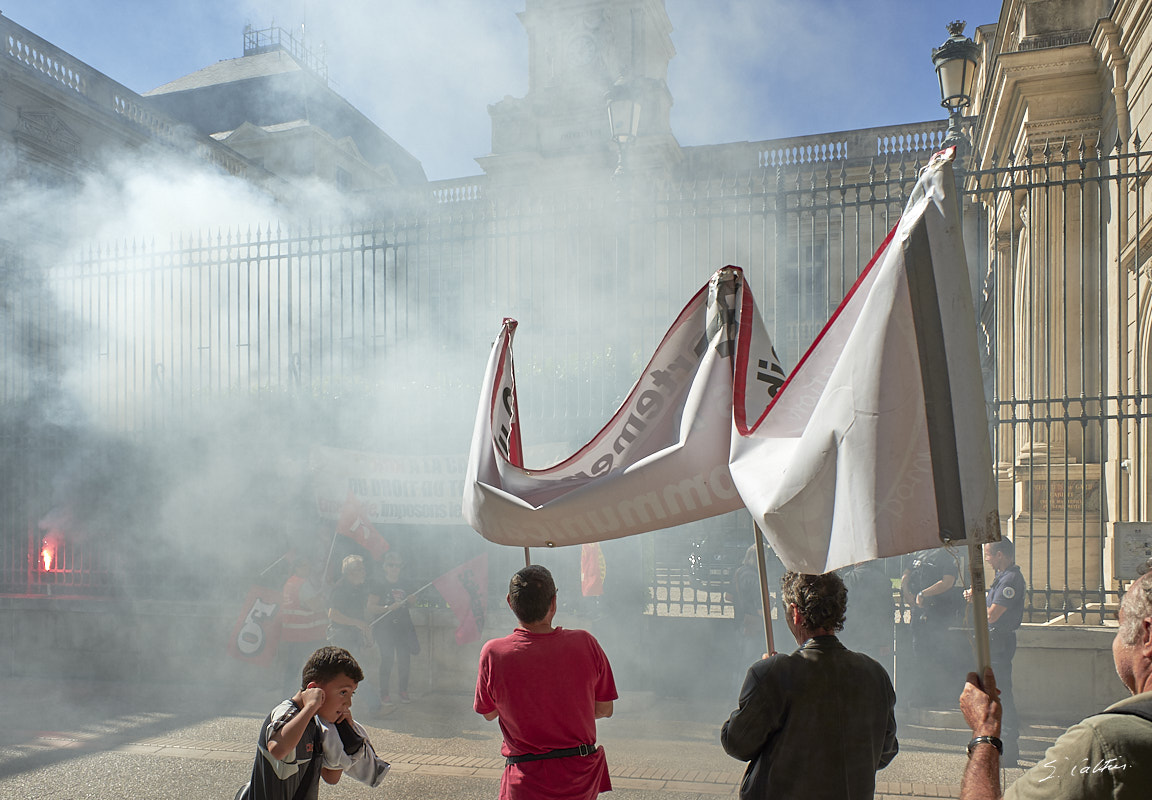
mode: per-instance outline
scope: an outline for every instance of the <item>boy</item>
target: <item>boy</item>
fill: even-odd
[[[317,800],[320,776],[329,784],[337,784],[343,771],[323,766],[322,751],[323,732],[315,717],[332,726],[352,719],[350,710],[353,694],[364,676],[360,666],[346,649],[328,646],[315,651],[304,666],[300,691],[277,706],[265,720],[261,729],[251,780],[236,796],[236,800]]]

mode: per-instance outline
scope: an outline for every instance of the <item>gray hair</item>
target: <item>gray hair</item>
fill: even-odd
[[[1142,621],[1152,617],[1152,574],[1145,574],[1132,584],[1121,601],[1122,619],[1119,632],[1122,642],[1127,645],[1137,644],[1138,634]]]

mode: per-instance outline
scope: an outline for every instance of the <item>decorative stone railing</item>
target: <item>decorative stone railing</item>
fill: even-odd
[[[249,164],[226,148],[206,139],[180,123],[152,108],[146,99],[0,14],[0,41],[3,45],[2,53],[19,64],[86,100],[96,108],[131,122],[150,138],[184,151],[190,150],[234,175],[244,175]],[[194,140],[198,146],[193,149],[190,145]]]
[[[918,157],[922,160],[943,146],[947,122],[943,120],[759,141],[683,148],[689,160],[688,172],[720,172],[731,174],[758,168],[767,169],[783,167],[852,164],[858,165],[876,159],[898,160],[902,155],[911,161]]]

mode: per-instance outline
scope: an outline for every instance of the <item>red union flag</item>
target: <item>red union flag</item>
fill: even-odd
[[[361,545],[378,561],[391,547],[385,538],[377,532],[355,495],[350,492],[341,511],[337,525],[337,531]]]
[[[458,620],[458,625],[455,635],[458,644],[465,644],[479,639],[484,627],[487,608],[487,591],[488,557],[485,553],[451,570],[435,580],[433,584],[446,601]]]
[[[606,575],[606,565],[600,542],[581,544],[581,587],[583,596],[602,596],[604,581]]]
[[[281,620],[278,612],[281,604],[281,593],[275,589],[257,586],[252,588],[246,597],[240,617],[232,632],[228,648],[230,654],[239,660],[260,665],[267,665],[276,654],[281,634]]]
[[[545,469],[523,468],[497,438],[518,417],[511,345],[516,322],[507,319],[492,350],[477,412],[462,507],[465,519],[489,541],[531,548],[583,544],[670,527],[746,507],[788,569],[817,574],[858,562],[941,546],[943,540],[984,542],[999,539],[997,501],[970,289],[949,152],[937,155],[921,175],[903,215],[795,369],[787,375],[776,356],[742,271],[734,266],[719,270],[680,313],[622,406],[594,439],[566,460]]]

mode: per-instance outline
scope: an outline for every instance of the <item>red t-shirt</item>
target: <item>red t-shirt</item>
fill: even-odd
[[[557,628],[548,633],[534,634],[519,628],[507,637],[488,641],[481,650],[474,708],[480,715],[496,711],[503,736],[503,756],[539,753],[596,743],[595,702],[615,701],[618,697],[610,665],[596,639],[586,631]],[[593,756],[575,756],[527,762],[506,766],[501,782],[500,800],[587,800],[611,788],[604,751],[599,749]]]

